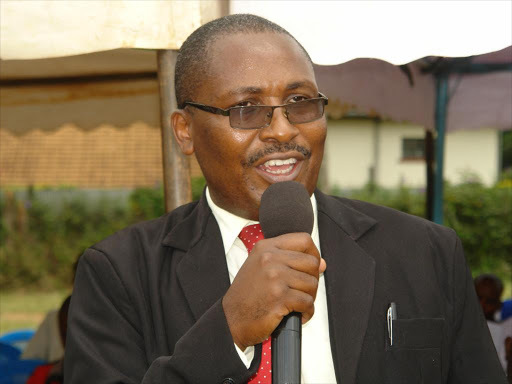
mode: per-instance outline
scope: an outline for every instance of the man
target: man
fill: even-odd
[[[484,316],[486,320],[499,358],[503,368],[508,374],[510,383],[512,380],[512,319],[509,318],[502,321],[500,312],[502,305],[501,297],[503,292],[503,282],[494,274],[487,273],[477,276],[474,280],[475,290],[481,306]]]
[[[481,274],[474,279],[475,290],[485,317],[487,321],[495,322],[500,320],[500,310],[502,306],[501,297],[503,290],[503,283],[495,274]]]
[[[80,262],[71,308],[65,371],[67,383],[268,383],[267,369],[268,338],[283,317],[293,310],[303,313],[302,381],[308,383],[506,383],[484,320],[477,310],[478,304],[458,237],[449,229],[382,207],[323,195],[316,187],[326,135],[326,121],[322,110],[327,101],[317,87],[311,60],[301,45],[281,27],[253,15],[233,15],[208,23],[193,33],[181,47],[176,67],[176,93],[180,110],[171,115],[175,136],[184,154],[195,154],[209,186],[200,201],[179,208],[156,220],[131,227],[86,250]],[[246,236],[259,234],[246,229],[257,222],[261,195],[270,184],[291,179],[303,184],[311,196],[315,214],[313,234],[294,233],[263,240],[245,246]],[[386,313],[393,301],[396,319],[391,322]]]

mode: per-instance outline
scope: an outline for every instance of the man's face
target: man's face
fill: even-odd
[[[486,319],[492,321],[494,320],[494,316],[495,312],[501,308],[501,303],[500,298],[501,294],[497,288],[493,284],[489,283],[483,283],[476,285],[476,292],[478,297]]]
[[[292,124],[285,118],[283,108],[275,109],[270,126],[258,129],[244,130],[230,128],[229,117],[209,113],[187,106],[186,113],[192,146],[207,182],[212,198],[217,205],[241,217],[257,220],[261,196],[270,184],[281,181],[294,180],[302,183],[311,195],[315,188],[323,155],[324,142],[326,137],[326,117],[309,123]],[[213,43],[210,53],[211,60],[207,79],[196,93],[196,102],[224,109],[239,105],[279,105],[319,96],[313,69],[299,46],[289,37],[282,34],[260,33],[256,34],[237,34],[224,37]]]

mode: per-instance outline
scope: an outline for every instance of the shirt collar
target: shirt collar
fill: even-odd
[[[207,202],[219,226],[226,255],[233,245],[242,229],[246,226],[260,223],[257,221],[252,221],[235,215],[216,205],[211,198],[208,186],[206,189],[206,194]],[[312,194],[311,199],[314,215],[314,225],[312,235],[313,239],[318,239],[317,205],[315,195]]]

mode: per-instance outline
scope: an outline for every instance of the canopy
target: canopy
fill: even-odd
[[[27,2],[4,0],[0,3],[0,58],[4,60],[41,59],[82,54],[124,48],[159,49],[159,77],[161,104],[161,118],[165,143],[172,141],[168,116],[175,100],[170,96],[173,60],[170,50],[178,49],[189,34],[200,25],[226,13],[229,6],[231,13],[251,13],[263,16],[283,26],[301,42],[317,65],[334,65],[362,58],[377,58],[367,62],[368,68],[378,67],[385,72],[391,72],[400,84],[400,96],[409,102],[409,107],[404,109],[405,104],[386,105],[389,100],[385,97],[376,98],[377,93],[354,87],[352,94],[362,96],[351,101],[371,112],[385,115],[383,111],[396,120],[418,121],[431,129],[435,124],[437,134],[437,177],[442,181],[442,155],[447,99],[454,105],[460,92],[448,94],[448,87],[463,89],[471,84],[469,75],[462,80],[449,77],[450,71],[435,80],[420,76],[421,68],[408,67],[417,86],[413,91],[405,78],[396,76],[398,68],[385,68],[385,61],[394,64],[405,64],[427,56],[465,57],[503,50],[512,45],[512,1],[311,1],[151,1],[57,1],[41,0]],[[510,115],[506,103],[510,98],[510,88],[497,98],[504,113],[490,122],[499,121],[505,126]],[[490,73],[475,81],[509,85],[508,79]],[[14,109],[19,103],[19,91],[8,98]],[[326,88],[335,86],[325,75],[319,74],[319,84],[326,80]],[[361,72],[365,67],[360,61],[352,64],[353,70]],[[139,83],[136,91],[147,95],[146,84]],[[434,91],[436,96],[437,120],[433,123]],[[482,111],[476,122],[483,125],[487,118]],[[331,96],[337,96],[338,87],[327,92]],[[164,177],[169,180],[183,180],[182,176]],[[471,119],[459,124],[461,128],[475,120]],[[477,87],[468,89],[483,89],[481,84],[474,83]],[[122,95],[132,92],[122,87]],[[343,111],[343,96],[339,95],[340,104]],[[164,148],[164,153],[180,151]],[[507,50],[503,54],[507,61],[510,54]],[[20,74],[17,65],[12,75]],[[180,168],[180,161],[174,161],[174,166]],[[327,69],[336,75],[337,68]],[[32,77],[38,77],[39,66]],[[365,93],[375,99],[364,99]],[[385,84],[382,89],[389,91],[390,87]],[[450,122],[452,113],[448,113],[448,127]],[[477,100],[471,99],[468,104],[475,104]]]
[[[496,51],[512,45],[512,1],[264,1],[260,0],[244,1],[141,1],[119,0],[71,1],[49,0],[28,1],[2,0],[0,4],[0,58],[4,60],[45,58],[74,55],[123,48],[178,49],[189,34],[202,24],[227,12],[229,6],[231,13],[251,13],[263,16],[283,26],[303,44],[317,65],[335,65],[357,58],[378,58],[394,64],[404,64],[426,56],[462,57]]]
[[[335,65],[359,58],[377,58],[395,64],[404,64],[428,56],[465,57],[499,50],[512,45],[512,1],[293,1],[264,1],[260,0],[238,1],[231,2],[231,13],[250,13],[260,15],[273,21],[285,28],[304,46],[316,64],[325,65]]]
[[[228,3],[223,1],[139,1],[119,0],[115,1],[101,0],[90,1],[75,0],[71,1],[49,0],[28,1],[2,0],[0,4],[0,58],[4,60],[47,58],[74,55],[123,48],[178,49],[186,38],[201,25],[224,14]]]
[[[7,60],[2,63],[2,73],[6,62],[14,63],[28,59],[44,59],[115,50],[121,48],[141,48],[158,50],[158,86],[160,98],[160,117],[161,121],[165,200],[167,212],[191,199],[190,177],[188,163],[173,138],[169,116],[172,110],[176,108],[172,82],[177,49],[190,34],[201,25],[211,20],[227,14],[229,3],[221,0],[201,1],[130,1],[126,0],[64,1],[17,1],[8,0],[0,2],[0,59]],[[119,99],[133,93],[132,85],[142,100],[151,101],[151,74],[145,73],[139,78],[143,83],[119,85],[114,95]],[[84,76],[80,79],[63,79],[56,69],[59,79],[45,78],[50,82],[54,80],[79,83],[77,88],[82,91],[79,100],[87,96],[86,86],[92,79]],[[105,82],[101,90],[91,89],[90,95],[106,98],[113,91],[105,81],[112,80],[111,73],[97,80]],[[26,76],[15,78],[19,72],[15,69],[7,82],[11,89],[28,85]],[[76,99],[71,89],[62,89],[53,94],[60,101]],[[20,92],[13,91],[8,99],[12,110],[18,109]],[[45,83],[37,66],[33,72],[25,66],[25,73],[31,72],[33,78],[39,78],[39,84]],[[100,102],[80,111],[101,111],[106,106]],[[40,89],[35,91],[47,103],[52,104],[52,98],[46,98],[44,90]],[[73,119],[88,120],[83,112],[73,116]],[[90,74],[92,68],[80,67]],[[51,116],[62,115],[57,109]],[[122,111],[121,103],[117,103],[118,110]],[[97,73],[98,67],[93,67],[92,72]],[[71,72],[79,75],[74,67]],[[158,117],[158,111],[154,109],[154,115]],[[137,107],[145,107],[140,102]],[[132,75],[128,80],[135,80]]]

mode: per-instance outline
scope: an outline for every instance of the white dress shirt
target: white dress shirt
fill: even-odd
[[[329,336],[328,315],[326,296],[325,280],[322,272],[320,275],[317,294],[315,301],[315,314],[307,323],[302,325],[302,341],[301,382],[305,384],[325,384],[336,383]],[[237,216],[217,206],[212,200],[207,187],[206,193],[207,201],[219,225],[225,251],[228,270],[231,284],[248,256],[247,249],[238,236],[242,229],[246,226],[258,223]],[[314,214],[314,224],[312,238],[316,247],[320,250],[317,215],[317,206],[314,193],[311,198]],[[254,356],[254,346],[249,347],[243,352],[235,345],[241,359],[248,368]]]
[[[499,358],[503,368],[506,373],[507,370],[507,363],[505,345],[505,341],[507,337],[512,337],[512,318],[508,318],[504,321],[500,322],[486,321],[489,329]]]

